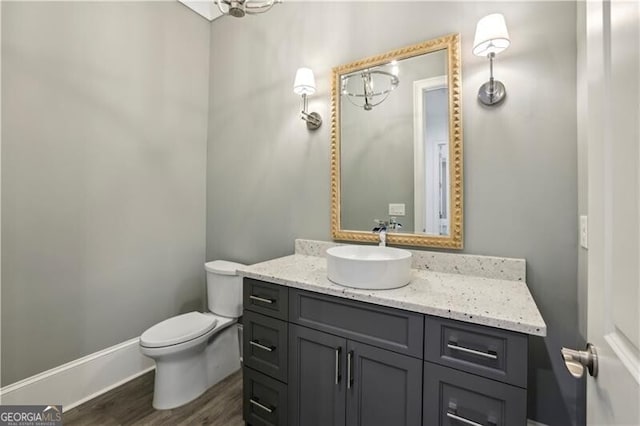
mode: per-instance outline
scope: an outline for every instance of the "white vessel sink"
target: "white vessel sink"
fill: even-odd
[[[406,250],[388,247],[347,245],[328,248],[327,253],[327,271],[328,279],[335,283],[343,286],[364,289],[373,289],[378,290],[402,287],[408,284],[410,280],[411,261],[412,253]]]

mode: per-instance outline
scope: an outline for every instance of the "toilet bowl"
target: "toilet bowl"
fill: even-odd
[[[186,404],[199,396],[212,386],[240,368],[240,356],[237,325],[237,318],[242,314],[242,291],[241,280],[236,273],[237,268],[244,265],[223,261],[213,261],[204,265],[207,272],[208,313],[190,312],[167,319],[151,327],[140,336],[140,349],[142,354],[154,359],[156,364],[153,403],[155,409],[170,409]]]

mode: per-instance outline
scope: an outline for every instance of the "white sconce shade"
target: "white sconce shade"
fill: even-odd
[[[298,69],[296,73],[293,90],[295,94],[302,95],[311,95],[315,93],[316,87],[314,75],[312,70],[308,68],[303,68]]]
[[[479,20],[477,24],[473,47],[473,54],[480,56],[487,56],[492,53],[497,54],[508,48],[510,44],[510,40],[504,16],[499,13],[495,13],[486,16]]]

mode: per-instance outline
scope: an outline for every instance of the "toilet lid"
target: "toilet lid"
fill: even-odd
[[[237,275],[237,269],[247,266],[239,263],[221,260],[216,260],[209,262],[205,263],[205,269],[207,272],[216,273],[222,275]]]
[[[163,347],[183,343],[201,336],[214,328],[218,321],[211,315],[207,315],[194,311],[167,319],[153,326],[144,332],[140,338],[141,345],[147,347]]]

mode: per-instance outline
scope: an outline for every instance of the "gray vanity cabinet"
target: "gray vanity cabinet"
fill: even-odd
[[[454,426],[466,425],[517,426],[526,424],[527,351],[528,339],[524,334],[336,297],[244,278],[244,418],[248,425],[307,426]]]

